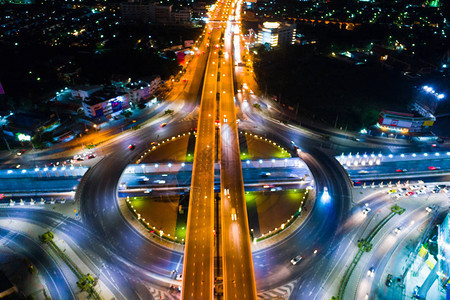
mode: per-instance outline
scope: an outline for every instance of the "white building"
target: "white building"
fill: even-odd
[[[269,43],[272,47],[279,46],[283,47],[289,44],[294,44],[295,42],[296,28],[296,24],[282,24],[278,22],[264,22],[262,26],[259,24],[258,37],[258,44],[264,44]]]
[[[128,94],[126,92],[119,90],[115,88],[105,88],[105,89],[98,91],[94,93],[89,97],[84,99],[82,103],[84,111],[86,116],[92,119],[104,117],[109,118],[119,114],[124,110],[130,107],[130,102]]]
[[[129,101],[133,103],[133,104],[137,104],[142,101],[148,100],[151,96],[150,89],[150,84],[146,82],[139,81],[137,82],[131,82],[125,85],[125,90],[128,94]]]
[[[88,97],[95,92],[101,90],[103,87],[100,85],[96,85],[92,86],[76,86],[72,88],[71,89],[71,94],[73,98],[77,99],[81,99],[83,100]]]

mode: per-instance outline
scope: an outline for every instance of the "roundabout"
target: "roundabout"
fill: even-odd
[[[119,196],[119,203],[125,202],[127,207],[139,222],[137,230],[144,228],[152,234],[168,241],[183,244],[185,240],[187,216],[192,167],[190,158],[194,149],[196,136],[195,132],[191,131],[157,142],[152,142],[152,147],[144,152],[136,162],[138,165],[129,165],[120,179]],[[274,236],[290,226],[297,217],[304,220],[314,202],[314,194],[313,181],[307,168],[299,159],[290,158],[289,152],[278,144],[263,137],[242,131],[240,137],[241,158],[244,178],[245,194],[251,238],[256,247],[257,242]],[[218,166],[217,167],[215,188],[216,194],[219,187]],[[301,225],[296,221],[296,226]],[[127,211],[122,214],[128,215]]]
[[[121,144],[114,153],[104,158],[87,172],[77,192],[77,198],[81,200],[81,214],[84,225],[110,250],[122,273],[134,275],[131,284],[125,276],[123,287],[124,296],[133,298],[137,289],[141,295],[152,288],[172,295],[171,286],[180,284],[175,274],[182,272],[183,246],[149,232],[133,216],[127,207],[119,204],[118,196],[121,192],[121,178],[129,163],[137,161],[148,149],[145,144],[136,144],[136,151],[127,150],[128,141]],[[305,268],[314,268],[316,262],[306,257],[316,249],[325,249],[334,238],[332,234],[323,233],[328,229],[332,232],[336,232],[337,224],[342,220],[343,214],[348,207],[349,192],[341,182],[344,175],[333,168],[334,161],[325,154],[314,148],[300,154],[312,174],[319,199],[323,192],[323,187],[327,186],[332,197],[326,207],[319,201],[315,201],[303,216],[302,222],[286,228],[283,233],[252,245],[256,279],[258,292],[263,294],[280,286],[289,284],[304,273]],[[144,136],[146,141],[155,141],[157,134],[166,140],[190,131],[191,122],[177,124],[176,129],[169,123],[164,133],[158,131],[158,126],[154,125],[143,131],[138,131],[133,134]],[[289,266],[289,261],[300,253],[307,259],[296,269],[285,268]],[[152,189],[152,193],[156,193],[157,189],[144,187],[140,196],[145,196],[145,190]],[[258,180],[263,179],[257,168],[253,168],[257,175]],[[271,167],[272,158],[264,161]],[[320,261],[321,268],[327,269],[327,265]],[[176,216],[178,211],[173,203],[173,211]],[[169,162],[158,165],[160,169],[164,164],[168,167]],[[284,144],[290,145],[287,139]],[[254,163],[260,164],[257,158]],[[283,163],[285,159],[277,159]],[[266,246],[258,248],[258,244]],[[319,252],[318,257],[324,254]],[[279,140],[276,145],[281,145]]]

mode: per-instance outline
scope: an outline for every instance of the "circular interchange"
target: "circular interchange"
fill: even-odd
[[[158,142],[150,142],[150,148],[137,157],[136,164],[141,164],[141,168],[128,167],[122,175],[120,182],[125,183],[127,189],[119,190],[119,201],[125,201],[126,205],[136,219],[145,230],[155,237],[179,244],[184,244],[186,231],[187,215],[191,170],[194,154],[196,134],[195,129],[191,131],[168,138]],[[315,191],[305,183],[307,178],[312,179],[311,174],[304,163],[295,160],[295,165],[291,165],[292,160],[288,160],[291,156],[288,150],[275,142],[259,135],[240,131],[240,138],[241,161],[245,162],[243,171],[249,168],[250,173],[243,172],[244,182],[248,184],[245,189],[245,193],[251,238],[254,244],[260,241],[265,240],[282,232],[295,222],[296,226],[300,226],[314,205]],[[184,178],[189,178],[189,183],[178,189],[182,192],[164,193],[156,181],[163,182],[163,186],[169,187],[170,183],[158,178],[173,180],[176,176],[175,185],[180,185]],[[296,170],[306,170],[303,177],[296,177]],[[137,175],[144,181],[133,182],[131,178]],[[266,171],[275,167],[275,174]],[[277,181],[275,185],[270,182]],[[131,177],[126,175],[132,173]]]

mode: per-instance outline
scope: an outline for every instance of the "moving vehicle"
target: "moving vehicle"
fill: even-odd
[[[390,287],[391,286],[393,281],[393,277],[392,274],[388,274],[385,282],[386,286]]]
[[[162,123],[160,126],[161,128],[166,126],[168,124],[166,123]]]
[[[149,181],[149,178],[145,176],[142,176],[138,178],[138,182],[141,183],[145,183]]]
[[[373,265],[368,271],[368,273],[367,273],[369,277],[373,277],[374,275],[374,273],[375,269]]]
[[[407,169],[398,169],[395,171],[400,173],[403,172],[407,172]]]
[[[136,145],[134,144],[130,144],[128,147],[129,150],[134,150],[136,147]]]
[[[363,213],[365,215],[367,215],[371,210],[371,208],[367,207],[363,210],[362,214]]]
[[[237,219],[236,209],[234,208],[232,208],[231,213],[231,217],[232,221],[236,221]]]
[[[292,265],[296,265],[298,263],[302,260],[302,256],[299,255],[297,256],[290,261]]]

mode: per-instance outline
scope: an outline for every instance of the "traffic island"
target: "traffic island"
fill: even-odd
[[[149,142],[150,146],[136,161],[139,165],[129,165],[121,177],[118,191],[120,208],[126,219],[143,235],[176,251],[183,251],[186,231],[187,211],[189,204],[189,192],[196,137],[196,131],[192,130],[157,142],[153,141]],[[241,156],[244,171],[248,171],[244,178],[250,234],[254,249],[262,249],[286,237],[305,220],[314,205],[315,191],[310,188],[311,174],[304,163],[298,158],[292,159],[288,150],[281,145],[262,136],[240,131],[239,137]],[[215,193],[219,193],[220,184],[219,165],[216,169]],[[266,184],[269,180],[275,184]]]

